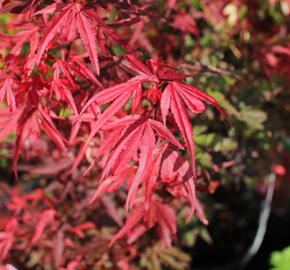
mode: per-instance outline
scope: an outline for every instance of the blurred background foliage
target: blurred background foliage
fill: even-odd
[[[215,1],[220,3],[220,10],[213,2],[193,0],[192,9],[204,12],[208,17],[195,19],[201,36],[197,39],[190,35],[186,35],[184,54],[187,63],[180,64],[180,68],[184,71],[196,72],[196,76],[187,80],[214,97],[230,113],[233,123],[230,127],[224,121],[224,126],[220,123],[214,123],[215,112],[209,109],[206,115],[193,119],[197,154],[197,161],[201,168],[205,168],[207,172],[200,172],[210,184],[222,183],[213,194],[201,196],[206,207],[209,224],[208,228],[195,226],[191,229],[186,225],[183,230],[183,238],[187,243],[196,244],[192,252],[193,256],[193,266],[199,267],[222,266],[241,257],[249,247],[259,225],[258,220],[264,196],[267,190],[268,178],[274,163],[281,164],[285,170],[277,179],[271,216],[266,238],[271,234],[276,235],[276,240],[271,243],[266,239],[260,252],[247,269],[269,269],[269,258],[271,250],[284,247],[290,243],[289,234],[279,222],[289,224],[289,145],[290,93],[289,89],[290,47],[289,1]],[[203,259],[207,256],[211,258],[210,262]],[[196,235],[200,240],[196,243]]]

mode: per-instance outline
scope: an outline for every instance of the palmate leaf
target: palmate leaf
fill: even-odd
[[[215,106],[227,119],[230,123],[230,119],[227,114],[219,105],[215,99],[203,92],[199,89],[195,87],[183,84],[177,81],[172,81],[174,82],[169,83],[162,94],[161,101],[161,110],[164,124],[166,122],[166,118],[168,114],[169,107],[180,130],[185,140],[190,155],[192,168],[194,177],[196,177],[195,166],[195,155],[193,135],[193,129],[188,115],[186,106],[194,112],[199,113],[204,111],[205,109],[204,101]]]
[[[139,185],[143,182],[146,190],[145,200],[146,210],[148,210],[151,206],[151,197],[152,199],[154,185],[159,175],[160,166],[162,157],[161,152],[155,144],[156,140],[156,135],[163,139],[166,139],[173,144],[182,149],[181,145],[170,132],[162,123],[139,115],[128,116],[108,124],[104,128],[105,130],[118,129],[124,125],[124,129],[119,136],[115,136],[115,141],[110,143],[114,145],[104,167],[101,179],[101,183],[92,200],[95,200],[104,189],[109,185],[111,181],[119,181],[118,176],[126,169],[126,165],[139,149],[140,155],[137,170],[135,175],[129,186],[129,192],[127,197],[126,206],[127,209],[131,208],[135,199]],[[107,177],[110,171],[112,171],[113,176],[108,178],[111,180],[102,180]]]
[[[103,195],[100,197],[103,203],[106,208],[108,214],[119,226],[123,226],[123,223],[121,218],[120,215],[119,215],[113,199],[108,196],[104,195]]]
[[[96,48],[96,29],[89,23],[88,19],[82,12],[82,6],[78,4],[75,6],[77,7],[76,16],[77,28],[80,34],[82,41],[83,41],[88,52],[93,66],[95,71],[96,71],[97,75],[100,73],[98,59]]]
[[[75,16],[69,16],[66,23],[66,27],[61,31],[60,36],[61,40],[62,40],[66,42],[72,42],[77,39],[77,31],[76,27],[77,23],[77,17]]]
[[[0,110],[0,140],[2,140],[9,136],[16,128],[18,123],[18,120],[22,113],[22,109],[21,108],[17,108],[15,111],[11,112],[10,112],[9,108],[5,108],[5,109]]]
[[[125,224],[113,238],[110,243],[109,246],[110,248],[114,243],[114,242],[121,238],[131,231],[133,227],[137,225],[142,219],[144,214],[144,206],[140,206],[132,210],[132,211],[129,216],[128,216]]]
[[[122,171],[119,175],[114,176],[110,176],[100,183],[92,198],[90,199],[90,203],[94,202],[102,193],[110,193],[116,191],[126,180],[128,178],[132,177],[133,172],[131,168],[126,168],[126,169]]]
[[[88,8],[84,5],[76,3],[62,4],[55,4],[55,3],[47,7],[34,13],[34,16],[54,13],[59,12],[49,25],[46,31],[38,49],[35,61],[36,64],[39,64],[43,53],[49,48],[49,44],[59,33],[63,40],[70,42],[76,39],[77,32],[79,33],[81,40],[82,40],[90,58],[92,65],[97,75],[99,75],[100,71],[97,50],[97,39],[101,37],[97,36],[96,24],[113,39],[121,41],[121,37],[108,26],[104,22],[93,9]],[[102,43],[101,39],[98,43]]]
[[[8,256],[9,252],[11,249],[15,240],[15,231],[19,228],[19,224],[16,218],[12,218],[7,222],[5,226],[5,230],[0,232],[0,261],[4,261],[7,256]]]
[[[195,186],[194,181],[196,178],[195,157],[195,148],[193,138],[193,129],[188,116],[186,109],[183,105],[182,101],[177,95],[175,92],[172,92],[171,103],[171,110],[173,114],[175,120],[182,134],[185,139],[187,147],[189,151],[191,162],[191,166],[193,174],[193,178],[188,180],[186,183],[190,192],[190,198],[192,202],[192,207],[195,203]],[[194,211],[194,208],[191,210]]]
[[[171,245],[171,234],[176,234],[177,229],[176,224],[176,217],[174,212],[172,208],[166,205],[162,204],[158,202],[155,202],[156,206],[156,215],[158,218],[159,227],[159,231],[161,238],[164,242],[166,247],[170,247]]]
[[[180,30],[185,33],[190,33],[196,36],[199,36],[198,28],[196,23],[191,15],[187,14],[183,13],[185,12],[180,12],[180,14],[177,14],[173,23],[172,22],[172,26]]]
[[[15,111],[16,107],[15,97],[14,96],[12,88],[14,84],[13,80],[10,78],[6,78],[1,88],[0,89],[0,103],[1,105],[4,99],[5,94],[6,95],[6,99],[8,107],[10,111],[11,112]]]
[[[45,51],[48,47],[49,43],[56,37],[56,35],[62,32],[62,37],[71,42],[76,36],[76,29],[77,29],[89,55],[92,64],[95,71],[98,76],[100,72],[98,60],[96,39],[97,33],[95,28],[93,24],[89,21],[88,17],[83,12],[83,5],[79,4],[71,3],[64,6],[62,5],[57,5],[53,4],[49,7],[47,7],[41,11],[36,12],[34,15],[44,14],[48,14],[54,12],[60,12],[52,21],[45,34],[39,47],[36,58],[35,63],[39,64],[42,56]]]
[[[14,237],[12,233],[8,232],[0,232],[0,260],[3,261],[7,257],[9,252],[12,247],[14,241]]]
[[[141,183],[147,172],[149,168],[150,162],[152,158],[154,147],[155,149],[155,135],[151,127],[147,125],[145,127],[143,136],[140,145],[140,151],[141,151],[139,160],[139,164],[135,177],[131,186],[130,187],[126,202],[126,208],[129,209],[132,205],[137,192],[138,187]]]
[[[62,99],[67,101],[73,111],[75,115],[78,115],[78,111],[72,94],[69,88],[67,87],[69,86],[74,89],[78,88],[74,81],[73,80],[69,72],[66,68],[65,65],[63,65],[61,61],[57,62],[53,65],[54,70],[53,79],[52,84],[51,82],[50,94],[55,93],[56,99],[58,101]],[[63,74],[64,73],[66,80],[61,78],[60,75],[62,69]]]
[[[48,14],[52,14],[62,10],[66,7],[66,5],[62,3],[54,3],[44,8],[37,11],[33,14],[34,16],[39,15]]]
[[[145,209],[148,210],[152,204],[153,190],[156,182],[159,176],[159,173],[161,165],[162,155],[159,149],[155,149],[157,153],[153,152],[153,156],[149,165],[148,168],[146,176],[144,180],[145,188]]]
[[[93,103],[100,104],[104,104],[108,103],[112,101],[122,94],[128,92],[133,93],[134,91],[142,86],[142,82],[146,81],[147,77],[143,76],[136,76],[126,82],[115,85],[116,86],[109,87],[98,92],[94,95],[91,98],[85,105],[82,109],[80,114],[81,114],[88,109],[87,108],[93,104]]]
[[[37,55],[35,60],[36,64],[39,64],[42,56],[45,51],[48,47],[48,45],[63,28],[68,27],[66,24],[68,17],[73,16],[74,16],[73,7],[73,5],[66,5],[61,11],[53,20],[47,30],[40,44],[39,48],[37,52]],[[44,13],[49,13],[52,11],[49,9],[46,10],[48,11]],[[57,7],[57,11],[59,11],[58,9]]]
[[[99,81],[87,65],[79,59],[80,57],[81,59],[82,55],[74,55],[66,61],[63,62],[67,69],[74,72],[74,73],[79,75],[83,80],[87,82],[88,80],[88,79],[95,83],[97,85],[102,88],[104,88],[100,81]],[[73,66],[74,64],[75,66],[75,67]]]
[[[187,85],[177,81],[174,81],[172,84],[174,88],[174,90],[180,94],[180,95],[188,97],[187,98],[187,100],[191,100],[194,104],[194,106],[198,109],[193,112],[203,112],[205,108],[200,104],[201,101],[205,102],[214,106],[227,120],[231,125],[231,120],[228,114],[227,113],[218,103],[213,97],[207,94],[198,88],[193,86]],[[187,101],[185,101],[185,102],[190,109],[191,107]]]
[[[137,130],[128,135],[128,139],[125,144],[120,143],[120,147],[122,145],[126,145],[124,146],[125,150],[126,148],[128,149],[124,151],[119,147],[117,148],[123,151],[118,153],[117,151],[117,156],[115,151],[112,151],[112,156],[115,155],[115,160],[110,157],[110,162],[112,161],[114,162],[114,166],[112,167],[112,171],[114,175],[118,175],[119,174],[123,171],[127,164],[134,156],[137,152],[143,133],[144,129],[144,127],[142,128]],[[106,173],[105,169],[110,170],[110,166],[108,162],[104,170],[104,173]]]
[[[98,25],[98,27],[102,28],[104,32],[106,32],[111,39],[118,41],[121,43],[122,43],[122,37],[105,23],[103,20],[94,9],[88,7],[84,7],[82,11],[83,11],[84,14]]]
[[[108,124],[104,127],[104,130],[111,129],[126,125],[132,125],[127,129],[129,130],[142,124],[146,122],[153,129],[154,129],[157,135],[166,139],[178,148],[183,150],[183,147],[167,127],[160,122],[140,115],[133,115],[135,116],[130,116],[124,117],[116,121],[112,122]]]
[[[118,175],[120,169],[125,169],[120,165],[126,164],[133,156],[139,147],[140,141],[144,131],[144,121],[130,126],[122,135],[120,138],[116,137],[117,140],[112,144],[116,146],[112,150],[107,161],[102,174],[101,180],[108,175],[109,171],[113,168],[113,174]],[[118,159],[121,155],[122,159]]]
[[[38,224],[37,224],[35,232],[31,240],[31,243],[29,244],[33,245],[40,239],[43,233],[46,226],[50,223],[55,223],[54,219],[56,214],[56,211],[52,209],[48,209],[50,210],[46,210],[40,214]]]
[[[205,109],[204,101],[215,106],[228,120],[230,123],[230,120],[227,114],[218,104],[215,99],[203,92],[199,89],[195,87],[187,85],[177,81],[174,81],[169,83],[163,92],[162,95],[160,104],[163,121],[166,124],[166,119],[170,108],[176,123],[181,133],[185,140],[186,145],[189,152],[191,163],[191,168],[193,177],[188,179],[185,184],[190,195],[190,199],[192,208],[191,216],[196,206],[195,187],[196,174],[195,155],[195,148],[194,139],[193,128],[188,115],[186,106],[193,112],[200,113],[204,111]]]
[[[164,242],[167,247],[171,247],[171,235],[176,233],[177,229],[176,224],[176,216],[174,212],[171,207],[165,204],[161,203],[157,197],[153,199],[149,209],[145,209],[144,204],[144,198],[138,198],[135,202],[136,207],[134,208],[128,216],[124,226],[120,229],[118,233],[113,237],[109,245],[109,246],[113,246],[114,242],[122,238],[127,235],[128,239],[128,242],[132,243],[134,241],[148,230],[157,224],[160,237]]]
[[[85,152],[89,145],[89,143],[95,135],[106,123],[111,117],[115,114],[125,105],[131,94],[130,92],[125,92],[118,97],[99,117],[98,119],[94,124],[89,136],[86,141],[82,146],[77,157],[76,158],[72,168],[71,171],[72,172],[76,169],[78,165],[81,161],[85,153]]]
[[[17,176],[17,164],[20,154],[24,147],[25,142],[29,137],[32,142],[37,139],[41,135],[41,130],[45,131],[47,135],[51,138],[60,149],[65,152],[66,151],[65,140],[62,135],[55,126],[47,112],[39,105],[37,109],[30,105],[22,109],[18,118],[17,124],[16,122],[13,130],[16,130],[16,139],[14,151],[13,156],[13,167],[15,175]]]
[[[113,144],[114,146],[108,158],[102,174],[101,180],[105,178],[109,173],[110,170],[112,170],[113,175],[117,175],[124,170],[125,166],[138,150],[139,148],[140,152],[139,165],[134,179],[130,187],[127,199],[126,206],[128,208],[132,206],[132,201],[136,194],[138,187],[144,181],[146,189],[146,197],[147,209],[155,180],[158,175],[157,171],[159,171],[160,159],[157,158],[158,152],[154,154],[156,135],[163,139],[166,139],[182,150],[182,146],[165,126],[160,122],[140,116],[136,115],[134,116],[128,116],[106,125],[105,129],[115,129],[123,125],[125,126],[125,129]]]
[[[66,140],[65,139],[60,132],[55,126],[52,120],[48,114],[40,105],[38,108],[38,115],[41,129],[43,129],[46,133],[55,143],[59,148],[60,149],[64,152],[67,150],[65,144]]]
[[[141,85],[143,77],[137,76],[127,82],[119,84],[115,86],[107,88],[96,93],[87,103],[83,108],[80,114],[81,116],[87,108],[94,103],[99,105],[108,103],[113,101],[111,105],[102,113],[94,124],[91,131],[89,136],[86,141],[81,148],[77,157],[73,165],[71,172],[75,170],[82,159],[89,144],[89,143],[96,134],[108,121],[112,117],[126,104],[129,98],[132,94],[137,89],[141,88]]]
[[[165,147],[163,151],[163,162],[161,166],[160,176],[162,182],[166,184],[167,189],[173,196],[178,197],[182,197],[186,198],[189,202],[191,207],[191,211],[187,218],[188,222],[196,209],[197,205],[196,206],[197,200],[195,190],[195,180],[192,168],[190,163],[176,151],[169,147]]]
[[[1,39],[11,41],[13,45],[14,45],[9,53],[10,54],[15,55],[19,55],[21,52],[22,47],[25,42],[30,42],[30,54],[34,54],[39,45],[39,28],[35,25],[31,23],[27,23],[18,27],[17,29],[22,30],[18,33],[13,35],[9,35],[1,33],[0,32],[0,37]]]
[[[124,55],[124,58],[127,60],[123,60],[121,63],[121,66],[125,68],[129,73],[137,73],[141,75],[150,76],[154,75],[153,74],[151,70],[138,59],[132,55],[126,54],[128,55]]]

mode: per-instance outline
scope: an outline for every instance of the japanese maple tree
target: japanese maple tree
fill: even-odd
[[[12,162],[14,176],[21,182],[27,171],[29,176],[26,181],[40,180],[33,190],[15,186],[12,191],[7,191],[9,199],[5,204],[0,223],[0,260],[10,262],[18,251],[26,251],[18,260],[29,267],[48,264],[51,260],[55,269],[93,269],[88,267],[102,267],[110,262],[112,269],[129,269],[131,260],[139,256],[136,242],[150,231],[156,230],[162,243],[160,249],[169,248],[176,238],[177,226],[176,210],[184,208],[187,222],[196,214],[204,224],[208,222],[201,203],[197,197],[198,181],[193,128],[195,119],[211,105],[216,119],[231,121],[227,113],[213,97],[192,84],[195,73],[182,71],[181,65],[183,61],[169,44],[162,50],[156,51],[154,46],[159,42],[150,39],[150,29],[165,25],[181,39],[182,46],[188,33],[198,40],[200,35],[195,19],[184,9],[176,9],[177,1],[163,1],[164,8],[157,9],[154,1],[122,1],[48,0],[28,1],[2,1],[1,13],[9,14],[9,20],[1,30],[0,113],[0,140],[11,150],[5,157]],[[83,248],[81,243],[90,237],[97,241]],[[273,53],[289,54],[289,52],[275,47]],[[113,234],[101,228],[114,224]],[[94,258],[89,249],[98,250]],[[163,32],[162,39],[170,34]],[[32,252],[35,258],[28,256]]]

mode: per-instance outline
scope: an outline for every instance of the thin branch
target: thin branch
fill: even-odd
[[[270,214],[272,201],[276,180],[276,173],[271,172],[269,179],[269,184],[268,184],[266,197],[262,205],[259,217],[258,226],[256,233],[251,245],[243,256],[239,259],[222,266],[205,268],[193,268],[193,270],[235,270],[244,269],[245,267],[251,260],[259,250],[264,239]]]
[[[186,63],[180,64],[180,67],[191,71],[205,72],[209,72],[221,75],[224,75],[235,78],[239,80],[243,79],[242,78],[240,75],[230,71],[225,70],[208,65],[201,64],[200,62],[192,63],[188,62]]]
[[[251,245],[241,260],[240,264],[240,268],[242,268],[248,264],[252,258],[258,251],[260,248],[265,235],[269,218],[271,209],[271,206],[274,190],[276,179],[276,175],[273,171],[270,175],[269,180],[266,197],[263,204],[261,212],[259,218],[259,225],[254,239]]]

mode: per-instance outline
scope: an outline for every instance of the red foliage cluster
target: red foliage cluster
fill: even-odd
[[[196,213],[203,223],[207,222],[201,205],[196,197],[196,182],[197,178],[192,123],[188,111],[201,114],[206,108],[205,103],[212,105],[229,120],[226,113],[213,98],[197,88],[185,83],[185,78],[193,76],[180,73],[175,67],[163,63],[161,56],[171,64],[174,59],[174,42],[170,44],[174,34],[163,33],[162,40],[158,37],[150,39],[148,33],[158,22],[167,24],[182,36],[184,32],[199,35],[194,19],[184,12],[175,10],[176,1],[168,1],[163,15],[150,9],[153,3],[149,1],[139,5],[126,1],[56,1],[42,0],[38,1],[3,1],[1,12],[10,12],[13,20],[7,24],[8,30],[0,35],[2,51],[0,81],[0,140],[6,139],[9,134],[15,134],[15,139],[2,142],[8,147],[13,147],[13,167],[15,175],[21,178],[26,171],[30,175],[44,175],[53,181],[44,188],[25,192],[16,187],[7,197],[7,201],[1,210],[0,235],[0,260],[4,260],[24,249],[26,254],[37,247],[39,256],[43,263],[53,261],[57,268],[74,269],[82,260],[89,260],[90,249],[98,249],[97,264],[101,265],[110,259],[114,265],[112,269],[128,269],[129,262],[137,255],[137,248],[132,244],[148,230],[156,226],[160,237],[167,247],[171,245],[172,237],[176,232],[176,215],[171,203],[175,197],[189,205],[188,220]],[[88,211],[92,211],[96,204],[104,205],[107,213],[121,228],[113,238],[97,232],[90,237],[98,239],[94,246],[81,247],[81,240],[86,238],[85,231],[103,227],[103,221],[90,218]],[[121,217],[125,213],[115,207],[114,199],[125,201],[129,213],[124,225]],[[122,248],[110,249],[116,241],[124,237],[127,239]],[[95,194],[82,190],[84,185],[90,192],[95,182],[98,186]],[[159,42],[164,43],[164,50],[157,52],[153,50]],[[119,57],[116,51],[126,52]],[[182,149],[190,154],[185,158]],[[89,202],[94,203],[87,210]],[[114,196],[115,190],[120,193]]]

